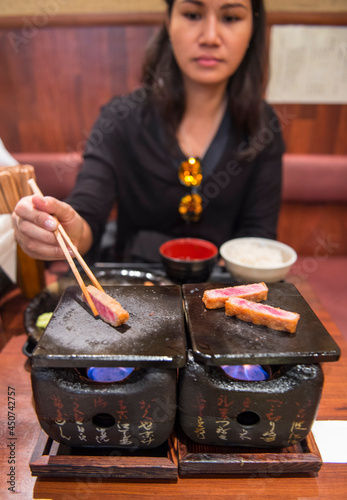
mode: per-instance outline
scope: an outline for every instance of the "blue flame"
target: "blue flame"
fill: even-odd
[[[87,369],[87,375],[91,380],[99,382],[117,382],[122,381],[128,377],[132,373],[134,369],[133,367],[91,367]]]
[[[221,367],[226,374],[233,379],[251,381],[263,381],[269,379],[269,374],[259,365],[223,365]]]

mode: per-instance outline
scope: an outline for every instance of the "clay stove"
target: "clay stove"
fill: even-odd
[[[159,446],[168,439],[175,422],[176,408],[177,369],[184,366],[186,356],[184,318],[182,306],[181,288],[177,286],[141,286],[105,287],[105,291],[116,298],[128,311],[130,315],[128,323],[119,328],[115,328],[92,316],[90,311],[81,299],[81,293],[78,287],[67,288],[33,354],[32,373],[32,384],[37,416],[43,429],[54,440],[72,447],[114,447],[132,449],[145,449]]]
[[[296,333],[291,334],[248,323],[225,315],[224,309],[206,310],[202,301],[204,289],[224,287],[223,284],[184,285],[183,290],[190,344],[187,366],[180,371],[179,392],[179,422],[186,435],[194,442],[206,445],[218,445],[264,447],[287,447],[302,441],[309,433],[317,412],[324,380],[321,362],[336,361],[340,354],[339,348],[294,285],[287,283],[269,284],[268,304],[299,313],[300,317]]]

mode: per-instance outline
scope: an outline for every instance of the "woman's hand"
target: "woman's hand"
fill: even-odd
[[[15,233],[16,240],[25,252],[30,256],[36,259],[47,260],[59,260],[65,258],[63,253],[56,240],[54,232],[57,228],[57,222],[52,213],[56,217],[80,252],[85,253],[89,248],[92,242],[92,234],[89,226],[84,220],[71,206],[52,197],[43,197],[36,195],[23,197],[15,207],[12,217]]]

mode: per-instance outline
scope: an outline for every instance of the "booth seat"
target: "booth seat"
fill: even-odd
[[[321,202],[336,202],[347,203],[347,156],[331,155],[284,154],[283,200],[288,201]]]
[[[292,246],[299,255],[315,255],[318,251],[318,246],[331,245],[330,253],[335,256],[340,255],[347,256],[347,156],[284,154],[283,183],[283,201],[278,224],[278,239]],[[83,160],[78,152],[72,153],[24,153],[12,154],[20,164],[30,164],[34,166],[38,185],[44,194],[63,199],[69,194],[75,182]]]
[[[327,155],[310,155],[284,154],[283,188],[283,201],[278,223],[278,239],[294,248],[299,255],[316,255],[322,245],[326,247],[330,245],[329,255],[335,256],[340,255],[347,256],[347,156]],[[19,163],[27,163],[34,166],[38,185],[45,195],[52,195],[62,200],[69,194],[74,184],[82,162],[81,155],[76,153],[22,153],[13,155]]]
[[[300,288],[301,281],[307,281],[311,286],[332,317],[342,333],[347,337],[347,311],[344,304],[347,300],[347,156],[317,155],[303,155],[285,154],[284,159],[283,202],[278,225],[278,239],[294,247],[298,254],[298,260],[291,270],[291,280]]]
[[[72,153],[12,153],[12,156],[21,164],[29,164],[34,166],[37,183],[43,193],[48,196],[53,196],[61,200],[65,198],[71,191],[74,185],[83,160],[80,153],[74,152]]]
[[[299,285],[302,280],[309,282],[340,328],[347,334],[347,314],[337,304],[343,302],[342,295],[347,299],[347,156],[284,154],[283,198],[278,227],[278,240],[290,245],[297,251],[299,258],[292,270],[292,279]],[[81,155],[77,153],[22,153],[13,155],[19,163],[34,165],[37,182],[43,193],[62,199],[68,195],[74,184],[82,162]],[[335,299],[341,296],[341,302]],[[114,210],[112,217],[116,216]]]

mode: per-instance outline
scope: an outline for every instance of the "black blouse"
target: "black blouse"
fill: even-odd
[[[117,202],[118,212],[114,260],[127,261],[135,260],[159,261],[158,245],[167,239],[179,237],[197,237],[210,240],[218,246],[232,238],[244,236],[254,236],[276,238],[276,228],[281,199],[281,157],[285,149],[277,117],[270,106],[264,102],[264,125],[254,139],[250,157],[242,162],[236,160],[236,154],[245,146],[241,143],[237,146],[230,116],[226,114],[214,139],[202,160],[203,179],[199,192],[203,200],[203,213],[199,222],[187,224],[178,213],[179,201],[190,189],[180,184],[178,177],[178,166],[185,157],[177,145],[173,148],[166,141],[161,120],[149,103],[145,94],[138,91],[130,95],[114,99],[104,106],[92,130],[85,149],[83,166],[72,194],[67,200],[90,225],[94,238],[94,247],[99,244],[112,206]]]

